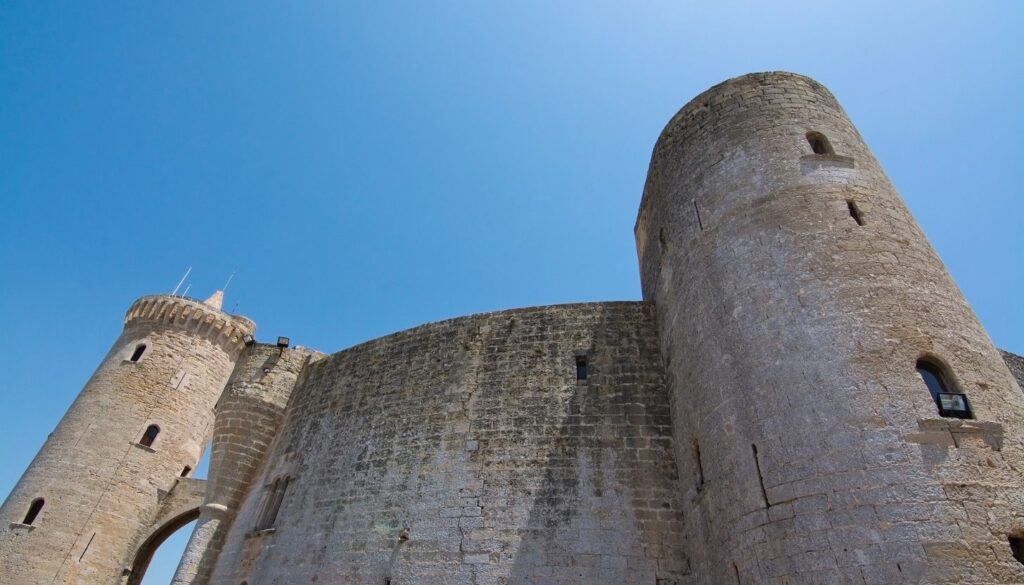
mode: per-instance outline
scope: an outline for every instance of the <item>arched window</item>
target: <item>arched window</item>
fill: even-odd
[[[263,500],[255,529],[257,532],[273,528],[288,485],[290,481],[290,477],[281,477],[274,481],[268,488]]]
[[[147,347],[145,344],[138,344],[132,354],[130,358],[130,362],[138,362],[143,355]]]
[[[963,418],[973,418],[965,394],[953,392],[947,382],[947,378],[942,367],[937,362],[922,357],[916,364],[917,372],[938,407],[939,413],[942,417]]]
[[[159,426],[155,425],[150,425],[146,430],[139,442],[139,444],[150,448],[153,444],[160,431]]]
[[[31,504],[29,509],[24,518],[22,524],[29,525],[33,525],[45,503],[44,498],[36,498]]]
[[[1024,539],[1018,534],[1012,534],[1008,536],[1009,543],[1013,557],[1020,563],[1024,565]]]
[[[822,155],[829,154],[835,154],[828,140],[822,133],[813,131],[807,133],[806,137],[814,154]]]

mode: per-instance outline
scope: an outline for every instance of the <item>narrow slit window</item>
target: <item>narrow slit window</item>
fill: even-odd
[[[180,475],[180,477],[189,477],[192,471],[192,467],[186,465],[183,469]]]
[[[811,147],[813,153],[819,155],[835,154],[827,138],[822,134],[821,132],[807,132],[806,137]]]
[[[38,498],[33,500],[23,520],[22,524],[27,525],[33,525],[45,503],[44,498]]]
[[[148,447],[152,447],[153,444],[160,431],[159,426],[155,425],[149,425],[146,430],[139,442],[139,444]]]
[[[586,380],[588,376],[588,369],[587,358],[584,356],[577,356],[575,362],[576,360],[576,377],[578,381]]]
[[[147,346],[144,344],[138,344],[134,350],[130,358],[130,362],[138,362],[142,357],[146,350]]]
[[[696,466],[697,476],[696,492],[700,492],[704,488],[705,482],[704,472],[700,448],[698,440],[694,437],[693,441],[694,457]]]
[[[969,419],[973,417],[967,398],[965,394],[951,391],[946,381],[946,377],[941,366],[927,359],[919,359],[916,364],[916,369],[922,381],[932,397],[942,417]]]
[[[863,213],[860,209],[855,201],[851,200],[847,200],[847,205],[850,216],[852,217],[859,226],[864,226],[865,224]]]
[[[289,482],[290,478],[284,477],[274,481],[268,489],[263,502],[255,529],[257,532],[273,528]]]

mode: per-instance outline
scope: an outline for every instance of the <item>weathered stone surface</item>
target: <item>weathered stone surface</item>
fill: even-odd
[[[279,430],[289,398],[297,380],[308,364],[322,357],[320,353],[303,348],[287,349],[265,344],[251,344],[243,351],[226,389],[216,405],[209,479],[204,506],[173,580],[172,584],[206,583],[237,511]]]
[[[684,582],[688,562],[679,547],[683,527],[672,453],[671,425],[651,309],[643,303],[601,303],[537,308],[479,315],[424,326],[346,350],[315,363],[293,395],[288,415],[269,462],[240,511],[214,573],[213,583],[386,583],[581,583]],[[267,485],[283,475],[291,478],[272,534],[252,535]],[[588,379],[577,382],[576,355],[586,355]]]
[[[745,75],[712,88],[684,107],[668,124],[655,147],[636,230],[645,300],[655,303],[672,399],[676,457],[683,480],[688,551],[699,583],[1020,583],[1024,572],[1012,555],[1006,536],[1024,527],[1022,424],[1024,399],[1013,377],[864,142],[831,94],[815,81],[790,73]],[[977,421],[942,419],[914,366],[924,356],[944,366],[950,390],[967,393]],[[823,134],[832,152],[813,153],[812,132]]]

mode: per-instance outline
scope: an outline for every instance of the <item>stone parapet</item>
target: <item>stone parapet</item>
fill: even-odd
[[[204,336],[230,353],[238,351],[242,347],[244,335],[252,335],[255,331],[255,324],[246,317],[231,315],[191,298],[162,295],[150,295],[138,299],[127,311],[124,322],[126,328],[138,322],[158,323],[183,329]]]

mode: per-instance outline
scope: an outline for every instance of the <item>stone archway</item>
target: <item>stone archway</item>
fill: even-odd
[[[121,585],[140,585],[154,554],[164,541],[178,530],[199,517],[204,494],[206,481],[190,478],[179,478],[170,490],[162,493],[160,510],[153,522],[149,531],[138,546],[134,555],[130,558],[131,564],[126,566],[121,581]]]
[[[184,526],[197,519],[200,512],[198,507],[172,518],[152,532],[140,546],[131,565],[127,580],[125,585],[140,585],[147,569],[156,551],[168,537]]]

